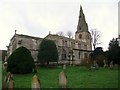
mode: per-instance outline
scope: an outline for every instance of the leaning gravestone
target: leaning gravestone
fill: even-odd
[[[12,85],[14,85],[13,80],[13,74],[10,73],[12,72],[7,72],[6,76],[5,77],[3,82],[2,87],[3,90],[5,89],[12,88],[9,90],[12,90],[14,86]]]
[[[10,81],[8,83],[8,89],[13,90],[14,86],[14,82],[11,78]]]

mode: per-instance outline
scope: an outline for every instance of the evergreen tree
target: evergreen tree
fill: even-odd
[[[14,51],[13,52],[8,58],[7,61],[8,62],[7,71],[9,71],[9,72],[18,74],[21,73],[19,74],[31,73],[35,67],[34,61],[29,50],[26,48],[24,47],[20,47]]]
[[[108,56],[108,62],[109,64],[112,60],[113,62],[113,64],[120,64],[119,61],[120,63],[119,59],[120,61],[120,49],[117,39],[112,39],[109,44],[109,48],[107,58]]]
[[[102,48],[103,47],[98,47],[94,49],[96,50],[92,51],[94,52],[90,54],[91,59],[94,61],[96,61],[99,66],[103,66],[104,65],[103,61],[105,57],[105,55],[103,54],[105,54]]]
[[[90,58],[91,56],[94,60],[97,56],[105,54],[104,53],[103,49],[102,48],[102,47],[98,47],[94,49],[96,50],[92,51],[94,52],[90,54]]]
[[[39,47],[38,58],[38,60],[43,66],[46,62],[48,66],[49,62],[57,62],[58,60],[58,52],[55,42],[51,40],[45,39],[43,39]]]

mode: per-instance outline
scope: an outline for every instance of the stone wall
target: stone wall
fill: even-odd
[[[86,53],[88,57],[88,52],[86,51],[82,51],[85,50],[91,50],[91,48],[89,47],[85,48],[84,45],[87,44],[88,44],[88,47],[90,43],[86,42],[86,43],[81,41],[77,41],[73,39],[61,36],[49,34],[50,35],[48,35],[44,38],[52,40],[55,42],[58,49],[59,57],[59,61],[65,62],[64,61],[72,60],[72,58],[74,59],[74,63],[76,64],[80,64],[82,59],[86,58],[85,57],[85,55]],[[23,46],[30,50],[31,52],[31,54],[34,59],[34,61],[37,61],[37,58],[40,42],[41,44],[42,38],[38,38],[30,36],[24,35],[17,35],[19,34],[16,35],[12,38],[10,43],[8,47],[8,56],[16,49],[19,47]],[[73,52],[71,55],[71,51]],[[85,32],[84,34],[86,34]],[[72,57],[73,56],[75,57]]]

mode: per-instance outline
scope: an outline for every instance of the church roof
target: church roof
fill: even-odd
[[[39,40],[37,39],[41,39],[43,38],[31,36],[27,35],[19,34],[15,34],[11,39],[11,40],[15,37],[20,37],[25,38],[29,38]]]
[[[56,39],[61,39],[59,38],[69,40],[70,39],[71,40],[75,40],[73,38],[69,38],[64,36],[62,36],[55,34],[49,34],[44,38],[50,37]]]
[[[11,40],[15,37],[27,38],[31,39],[40,40],[38,39],[43,39],[43,38],[31,36],[27,35],[19,34],[15,34],[11,39]],[[55,34],[49,34],[44,38],[51,37],[51,39],[62,39],[69,40],[69,38],[64,36],[62,36]],[[70,40],[74,41],[74,39],[70,38]]]

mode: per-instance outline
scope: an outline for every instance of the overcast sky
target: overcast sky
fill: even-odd
[[[78,19],[79,15],[80,5],[82,5],[83,11],[85,15],[86,21],[88,23],[88,27],[89,31],[95,28],[100,31],[102,35],[101,40],[102,44],[98,46],[100,46],[104,48],[102,49],[107,50],[109,41],[114,37],[116,38],[118,35],[118,1],[120,0],[1,0],[0,3],[0,48],[1,50],[6,49],[6,46],[9,45],[10,40],[14,34],[16,29],[18,34],[22,34],[34,36],[43,38],[44,37],[51,31],[52,34],[56,34],[54,33],[61,31],[65,33],[68,31],[72,31],[73,33],[74,34],[77,29]]]

